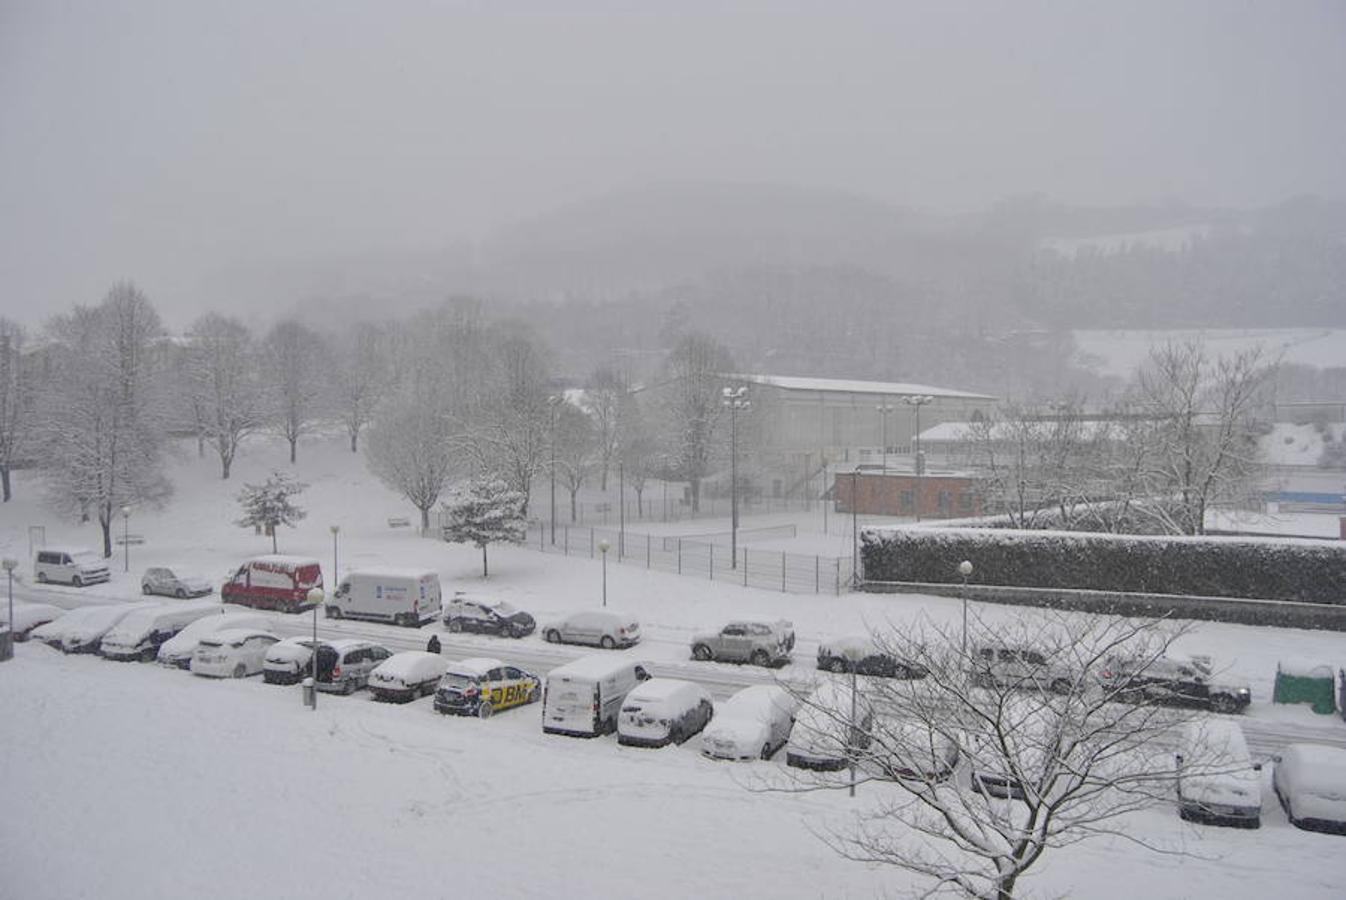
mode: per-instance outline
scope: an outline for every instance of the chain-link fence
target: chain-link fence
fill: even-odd
[[[838,594],[849,589],[853,577],[852,558],[802,554],[751,548],[744,540],[794,537],[794,525],[757,529],[739,529],[737,552],[731,551],[729,531],[680,536],[658,535],[575,525],[560,525],[554,530],[546,523],[535,523],[529,526],[527,546],[549,553],[596,558],[602,556],[604,543],[609,561],[693,577],[791,593],[819,593]]]

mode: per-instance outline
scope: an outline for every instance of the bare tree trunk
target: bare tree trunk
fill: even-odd
[[[222,466],[222,480],[229,480],[230,476],[232,457],[230,456],[223,456],[221,460]]]
[[[350,433],[350,450],[353,454],[358,452],[358,431],[353,429]]]
[[[483,570],[483,578],[488,578],[487,557],[487,546],[483,544],[482,546]]]
[[[691,510],[693,515],[697,514],[699,510],[700,489],[701,483],[699,477],[694,477],[689,480],[689,485],[691,489]]]
[[[3,502],[9,502],[12,498],[10,471],[10,466],[0,466],[0,490],[3,496]]]
[[[198,430],[197,436],[198,450],[198,458],[203,458],[205,454],[205,437],[204,432]]]
[[[290,452],[290,463],[293,464],[296,462],[297,454],[297,438],[289,438]]]
[[[570,506],[571,520],[572,524],[577,522],[577,501],[576,497],[577,493],[576,491],[570,491]]]
[[[104,517],[100,510],[99,522],[102,533],[103,541],[104,559],[111,558],[112,554],[111,521],[110,516]]]
[[[429,507],[420,508],[421,518],[421,528],[422,534],[428,533],[429,525]]]

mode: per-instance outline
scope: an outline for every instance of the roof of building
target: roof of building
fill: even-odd
[[[858,380],[737,373],[739,374],[725,374],[725,378],[776,387],[786,390],[869,394],[895,396],[914,396],[927,395],[937,398],[993,401],[993,396],[920,384],[867,381]]]

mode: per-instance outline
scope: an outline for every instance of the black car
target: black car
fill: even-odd
[[[443,616],[443,621],[448,631],[457,633],[466,631],[518,638],[531,634],[536,628],[535,620],[531,615],[516,608],[504,601],[481,601],[469,599],[459,594],[446,604]]]
[[[929,673],[926,667],[914,661],[899,659],[877,646],[869,637],[848,637],[820,643],[817,656],[817,669],[839,673],[849,673],[853,665],[857,674],[871,676],[906,679],[925,678]]]
[[[1248,686],[1213,681],[1210,658],[1202,656],[1188,658],[1164,657],[1152,660],[1136,661],[1113,658],[1107,661],[1098,677],[1105,689],[1114,692],[1113,696],[1121,700],[1203,708],[1219,713],[1241,712],[1250,704],[1251,692]]]

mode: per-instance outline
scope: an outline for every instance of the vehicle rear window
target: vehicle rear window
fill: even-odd
[[[444,686],[461,690],[472,686],[477,683],[476,679],[463,674],[453,673],[448,673],[443,677],[442,684]]]

